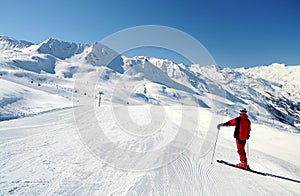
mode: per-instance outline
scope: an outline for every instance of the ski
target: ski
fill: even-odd
[[[221,160],[217,160],[218,163],[224,164],[228,166],[234,167],[242,170],[250,172],[261,175],[266,176],[267,176],[267,173],[260,172],[255,170],[250,169],[249,165],[247,169],[240,168],[236,166],[238,165],[232,163],[226,162],[228,161]]]

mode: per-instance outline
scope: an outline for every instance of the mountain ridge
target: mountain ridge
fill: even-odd
[[[34,44],[33,43],[22,40],[17,40],[4,35],[0,35],[0,50],[4,50],[18,48],[25,48],[30,46]]]

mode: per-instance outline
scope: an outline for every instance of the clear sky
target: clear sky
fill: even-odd
[[[13,38],[39,43],[50,37],[62,40],[80,43],[92,43],[98,41],[113,33],[123,29],[139,25],[163,25],[176,28],[189,34],[202,43],[212,55],[219,66],[224,67],[248,67],[260,65],[268,65],[274,62],[284,63],[288,65],[300,65],[300,0],[209,0],[205,1],[197,0],[80,0],[0,0],[0,35],[5,35]]]

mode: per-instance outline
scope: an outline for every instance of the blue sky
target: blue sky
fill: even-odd
[[[75,1],[67,0],[53,0],[49,1],[33,0],[22,1],[18,0],[2,0],[0,8],[0,35],[6,35],[10,37],[38,43],[50,37],[62,40],[84,43],[91,43],[99,41],[113,33],[123,29],[139,25],[163,25],[179,29],[191,35],[204,45],[214,58],[218,65],[222,67],[247,67],[270,64],[274,62],[284,63],[288,65],[300,65],[300,1],[296,0],[211,0],[204,1],[196,0],[121,0],[79,0]],[[169,53],[161,53],[157,52],[155,56],[162,58]],[[153,54],[145,49],[146,57]],[[139,49],[137,53],[143,53]]]

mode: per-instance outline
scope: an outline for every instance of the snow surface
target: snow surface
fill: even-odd
[[[220,70],[215,66],[185,65],[154,58],[120,56],[99,43],[88,45],[63,42],[51,39],[39,44],[17,45],[18,41],[5,37],[5,47],[0,48],[0,147],[0,195],[241,195],[298,195],[300,191],[300,155],[297,147],[300,141],[299,128],[278,120],[269,109],[270,105],[290,118],[296,118],[298,102],[300,66],[292,67],[276,64],[270,66],[247,69],[233,69],[227,68]],[[274,175],[263,176],[232,168],[211,161],[214,143],[217,135],[216,125],[238,115],[237,111],[245,106],[253,123],[249,145],[248,161],[252,169]],[[232,127],[220,129],[214,160],[221,159],[234,163],[238,161]],[[284,106],[269,102],[274,98],[279,102],[285,99]],[[99,108],[99,92],[103,92]]]

